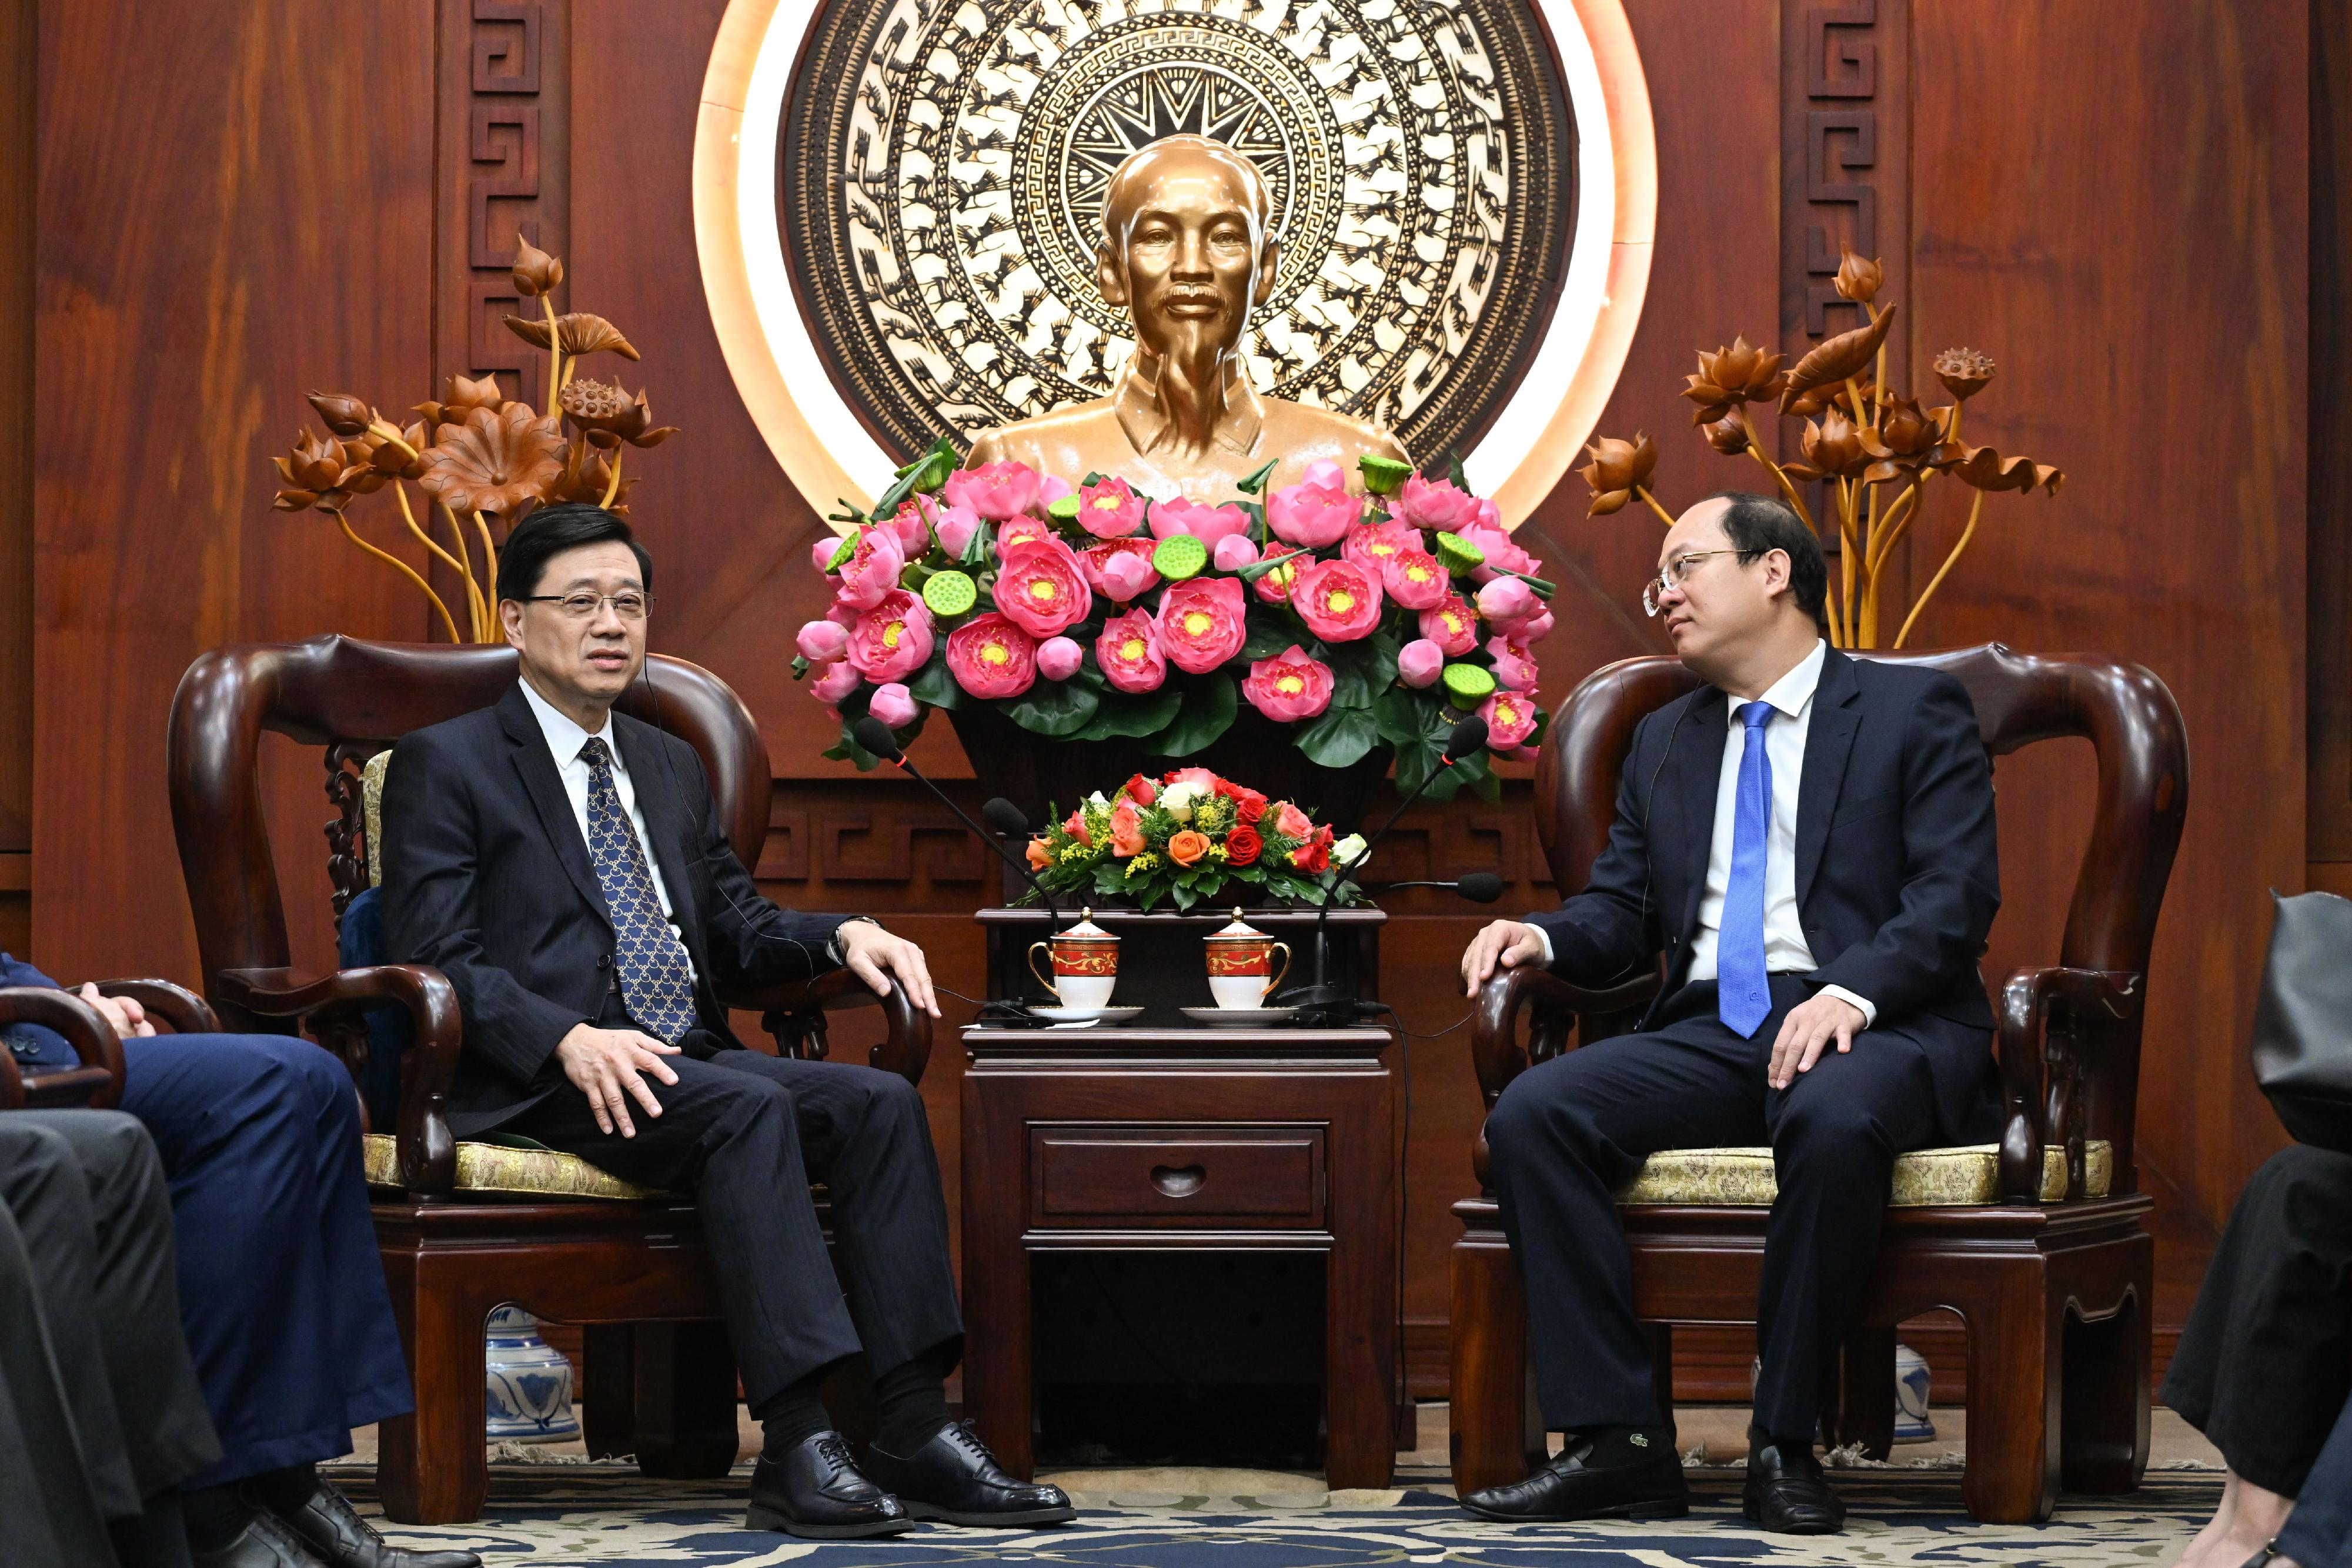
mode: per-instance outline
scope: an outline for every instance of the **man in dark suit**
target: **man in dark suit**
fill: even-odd
[[[1501,1096],[1486,1126],[1502,1222],[1527,1283],[1538,1396],[1549,1426],[1570,1434],[1562,1454],[1524,1481],[1465,1498],[1473,1512],[1511,1520],[1677,1515],[1687,1508],[1680,1465],[1657,1405],[1613,1193],[1660,1149],[1770,1144],[1778,1177],[1758,1314],[1761,1365],[1751,1432],[1746,1512],[1771,1531],[1831,1533],[1844,1516],[1813,1455],[1819,1380],[1853,1319],[1876,1253],[1895,1157],[1906,1150],[1995,1137],[2000,1098],[1989,1043],[1993,1023],[1977,967],[2000,898],[1991,779],[1968,695],[1948,675],[1845,658],[1824,642],[1827,570],[1814,536],[1788,507],[1759,496],[1721,496],[1695,506],[1668,533],[1644,601],[1705,686],[1643,719],[1628,757],[1610,840],[1585,889],[1551,913],[1487,925],[1465,953],[1463,975],[1473,994],[1497,968],[1542,962],[1581,985],[1611,984],[1665,957],[1665,983],[1638,1032],[1587,1045],[1522,1073]]]
[[[921,951],[869,919],[793,914],[762,898],[726,842],[700,759],[686,743],[610,710],[643,669],[652,564],[624,520],[597,507],[569,504],[533,514],[507,541],[498,574],[500,622],[520,657],[520,680],[496,706],[406,736],[390,761],[383,802],[387,936],[395,958],[439,967],[457,991],[466,1028],[449,1119],[460,1136],[497,1126],[580,1155],[627,1180],[696,1194],[751,1411],[764,1423],[766,1445],[753,1478],[750,1525],[826,1539],[895,1533],[919,1517],[992,1526],[1058,1521],[1074,1517],[1064,1493],[1013,1479],[945,1409],[944,1381],[962,1346],[937,1163],[920,1096],[902,1077],[851,1064],[781,1060],[743,1049],[730,1031],[717,985],[785,983],[844,964],[881,992],[895,979],[937,1016]],[[831,1427],[816,1392],[831,1369],[863,1350],[876,1375],[883,1424],[862,1468]],[[837,1286],[808,1189],[824,1182],[848,1291]]]

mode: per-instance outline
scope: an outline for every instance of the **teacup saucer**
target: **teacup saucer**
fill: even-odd
[[[1261,1027],[1286,1022],[1299,1010],[1296,1007],[1266,1006],[1252,1009],[1224,1009],[1213,1007],[1186,1007],[1181,1009],[1187,1018],[1212,1027],[1236,1028]]]
[[[1028,1010],[1034,1015],[1051,1019],[1056,1024],[1101,1023],[1115,1024],[1133,1019],[1146,1009],[1140,1006],[1093,1008],[1083,1008],[1045,1005],[1031,1005]]]

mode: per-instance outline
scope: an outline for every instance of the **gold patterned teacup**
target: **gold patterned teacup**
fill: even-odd
[[[1045,940],[1033,943],[1028,951],[1029,967],[1060,1005],[1078,1009],[1097,1009],[1108,1007],[1118,976],[1119,938],[1093,923],[1089,908],[1082,912],[1082,922]],[[1038,955],[1046,955],[1051,974],[1039,968]]]
[[[1230,1011],[1262,1009],[1265,996],[1276,988],[1286,974],[1291,956],[1289,946],[1248,925],[1236,907],[1232,924],[1203,938],[1209,982],[1217,1008]],[[1281,967],[1275,967],[1274,954],[1281,954]]]

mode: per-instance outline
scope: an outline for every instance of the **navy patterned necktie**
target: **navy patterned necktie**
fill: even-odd
[[[694,993],[686,950],[665,915],[642,844],[621,801],[613,776],[611,753],[602,737],[590,737],[579,753],[591,770],[587,798],[588,849],[616,932],[619,987],[629,1016],[667,1042],[675,1044],[696,1021]]]

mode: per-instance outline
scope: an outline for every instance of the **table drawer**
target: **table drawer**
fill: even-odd
[[[1039,1227],[1080,1228],[1141,1222],[1167,1225],[1318,1227],[1325,1212],[1325,1131],[1318,1125],[1198,1126],[1122,1124],[1086,1126],[1031,1126],[1031,1224]]]

